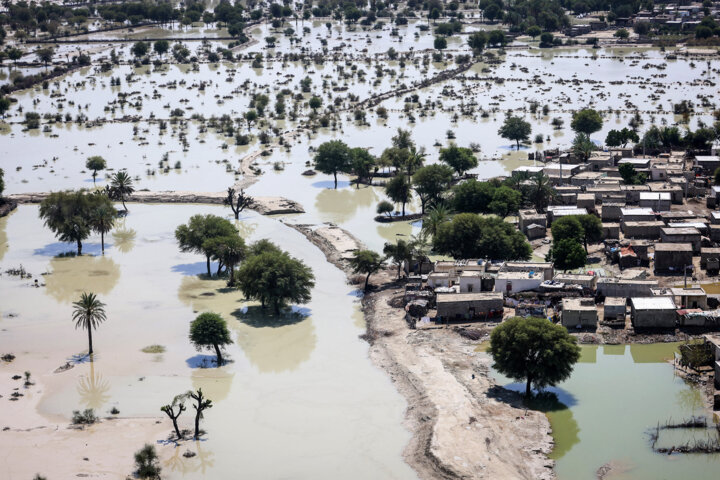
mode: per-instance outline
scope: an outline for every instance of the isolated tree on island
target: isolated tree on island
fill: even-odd
[[[206,312],[201,314],[191,323],[190,330],[190,340],[198,351],[207,348],[214,348],[217,358],[217,365],[220,366],[224,363],[221,350],[226,345],[233,343],[225,321],[218,313]]]
[[[501,137],[512,141],[516,141],[517,150],[519,150],[520,143],[521,141],[525,142],[529,139],[531,132],[531,125],[520,117],[508,115],[503,124],[498,131],[498,133]]]
[[[72,317],[75,324],[76,328],[81,328],[87,330],[88,334],[89,355],[93,355],[92,334],[92,330],[97,328],[98,325],[106,320],[105,304],[99,300],[95,294],[83,292],[79,300],[73,303],[74,308]]]
[[[580,359],[580,349],[574,337],[570,335],[564,327],[550,323],[547,319],[514,317],[503,322],[493,330],[488,351],[494,361],[493,366],[497,371],[515,380],[526,381],[525,397],[530,398],[533,386],[538,389],[554,385],[570,377],[574,364]]]
[[[95,184],[97,173],[100,170],[104,170],[106,167],[106,162],[104,158],[100,156],[92,156],[87,159],[86,164],[86,168],[87,168],[93,171],[92,175],[93,179],[93,183]]]
[[[478,166],[478,161],[471,149],[467,148],[459,147],[452,142],[447,148],[440,149],[439,160],[449,165],[461,178],[465,172]]]
[[[128,173],[125,171],[118,171],[111,177],[111,193],[113,197],[121,200],[126,213],[128,210],[125,204],[125,198],[135,192],[132,180]]]
[[[353,256],[349,260],[349,264],[355,273],[361,273],[366,275],[364,287],[364,291],[367,292],[369,285],[369,279],[372,274],[380,270],[384,260],[379,254],[371,250],[359,250],[354,252]]]
[[[208,277],[212,275],[210,267],[211,255],[212,257],[211,245],[205,242],[213,238],[233,236],[237,235],[237,230],[233,224],[228,220],[218,216],[207,214],[209,215],[195,215],[191,217],[187,224],[178,226],[175,231],[175,237],[182,252],[192,252],[206,255],[206,263]]]
[[[337,174],[343,172],[348,172],[351,168],[351,157],[349,147],[343,142],[339,140],[334,140],[325,142],[318,147],[314,159],[316,169],[325,174],[332,174],[334,177],[334,188],[337,188]]]
[[[351,165],[351,170],[353,174],[357,176],[356,182],[356,188],[359,188],[359,184],[364,180],[367,180],[371,185],[374,172],[377,170],[377,160],[367,149],[359,147],[350,149]]]
[[[574,113],[571,123],[571,129],[578,133],[583,133],[589,136],[602,128],[603,122],[602,118],[596,110],[590,108],[586,108]]]

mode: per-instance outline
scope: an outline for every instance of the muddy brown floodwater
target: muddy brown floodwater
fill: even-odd
[[[238,291],[225,289],[224,281],[198,279],[204,268],[203,257],[178,252],[173,235],[174,228],[196,212],[228,216],[229,210],[219,207],[192,205],[131,205],[130,214],[109,237],[105,257],[100,255],[97,239],[89,239],[82,257],[57,258],[72,247],[57,242],[37,217],[37,206],[23,205],[0,223],[0,253],[3,270],[21,265],[34,277],[27,279],[0,275],[0,351],[17,355],[13,363],[0,363],[0,393],[4,412],[0,427],[10,428],[0,433],[2,478],[26,480],[38,472],[53,478],[71,478],[78,474],[122,479],[132,471],[132,453],[146,441],[158,445],[165,478],[230,478],[240,471],[249,478],[416,478],[400,455],[410,436],[401,423],[406,405],[387,377],[367,360],[368,345],[358,338],[364,329],[357,296],[339,272],[301,235],[278,221],[249,212],[237,223],[248,241],[267,237],[311,266],[317,279],[312,302],[280,317],[267,317],[254,302],[246,302]],[[158,408],[190,388],[201,388],[214,403],[202,424],[209,434],[200,442],[187,442],[178,447],[164,442],[172,428]],[[189,323],[199,311],[217,311],[227,320],[235,343],[228,348],[229,364],[220,368],[201,368],[213,358],[210,352],[196,352],[187,339]],[[95,362],[80,360],[87,347],[85,332],[75,330],[71,321],[71,301],[90,288],[107,304],[108,319],[94,334]],[[105,418],[113,407],[119,410],[118,420],[106,420],[84,432],[68,429],[71,411],[90,407]],[[30,370],[35,385],[26,388],[9,377]],[[143,353],[140,349],[153,344],[164,345],[165,353]],[[15,387],[25,395],[15,402],[7,400]],[[191,428],[191,415],[181,417],[181,427]],[[191,459],[181,456],[188,449],[199,454]],[[68,361],[74,368],[53,373]],[[46,286],[32,287],[35,277]]]

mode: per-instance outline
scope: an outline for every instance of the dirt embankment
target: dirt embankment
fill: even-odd
[[[212,204],[222,204],[226,196],[226,192],[201,192],[179,191],[161,191],[157,192],[143,191],[137,191],[127,198],[127,202],[150,203],[189,203]],[[303,207],[297,202],[281,197],[253,197],[254,204],[252,209],[263,215],[269,215],[299,213],[304,213]],[[21,203],[38,203],[48,196],[47,192],[40,193],[29,193],[8,195],[9,200]]]
[[[543,413],[523,409],[520,396],[497,387],[489,374],[489,359],[475,350],[476,345],[448,329],[409,330],[399,301],[403,293],[402,285],[393,281],[393,272],[387,271],[374,276],[370,282],[380,287],[363,297],[363,305],[367,326],[366,338],[370,343],[370,356],[374,363],[387,372],[399,391],[407,399],[406,424],[413,436],[404,453],[406,461],[416,470],[422,479],[486,478],[491,479],[554,479],[553,462],[546,457],[552,447],[549,422]],[[351,276],[351,272],[345,259],[353,236],[336,226],[289,225],[302,233],[325,253],[327,259]],[[356,239],[355,248],[362,246]]]

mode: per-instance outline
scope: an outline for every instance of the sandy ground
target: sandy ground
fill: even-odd
[[[126,202],[155,203],[189,203],[212,204],[222,204],[227,192],[201,192],[179,191],[161,191],[157,192],[143,191],[134,192]],[[281,197],[253,197],[255,204],[252,209],[263,215],[269,215],[299,213],[304,213],[303,207],[297,202]],[[8,195],[9,198],[20,203],[40,203],[49,193],[28,193]]]
[[[404,453],[406,460],[423,479],[439,478],[554,479],[553,462],[546,457],[552,448],[550,425],[543,413],[522,409],[520,396],[496,387],[489,373],[489,359],[475,350],[476,345],[464,339],[451,329],[410,330],[406,325],[403,308],[394,307],[402,294],[402,285],[393,283],[392,272],[386,271],[372,277],[370,283],[381,287],[364,297],[363,304],[367,325],[366,339],[371,343],[370,357],[375,364],[386,371],[407,401],[406,424],[413,436]],[[290,225],[302,233],[325,253],[328,260],[352,276],[343,257],[351,246],[352,235],[334,226]]]

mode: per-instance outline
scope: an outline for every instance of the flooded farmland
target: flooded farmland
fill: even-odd
[[[585,346],[571,378],[551,389],[558,402],[505,439],[497,423],[512,419],[523,407],[510,401],[478,399],[471,353],[443,360],[438,345],[414,356],[392,356],[373,342],[398,337],[388,325],[366,326],[377,305],[363,303],[362,284],[344,261],[331,262],[330,247],[301,234],[293,225],[336,225],[373,252],[422,232],[421,202],[411,190],[405,209],[417,217],[378,223],[378,204],[391,199],[384,184],[397,167],[390,162],[377,168],[368,186],[347,172],[323,173],[313,163],[320,146],[336,139],[379,158],[406,129],[426,165],[440,164],[440,150],[453,144],[470,149],[479,161],[465,173],[483,180],[509,175],[516,167],[538,165],[528,153],[570,148],[575,135],[570,126],[575,111],[589,106],[601,112],[605,123],[589,139],[601,148],[609,131],[634,124],[640,134],[652,125],[695,129],[714,124],[720,58],[688,49],[578,45],[540,49],[536,38],[522,35],[504,48],[489,48],[477,57],[466,41],[470,33],[497,29],[495,24],[467,22],[462,35],[450,36],[438,57],[429,18],[369,28],[328,19],[283,19],[282,28],[262,19],[244,28],[244,43],[215,21],[90,31],[53,43],[56,65],[84,51],[89,63],[73,65],[69,72],[12,92],[10,109],[0,116],[0,160],[6,196],[84,189],[103,193],[118,172],[128,173],[135,191],[217,193],[235,187],[253,197],[279,197],[299,203],[304,213],[263,216],[248,206],[235,221],[228,206],[130,202],[101,240],[94,232],[84,240],[83,255],[75,255],[75,243],[58,240],[41,218],[41,207],[26,202],[0,220],[0,355],[12,354],[13,360],[0,362],[0,401],[6,405],[0,446],[6,454],[0,465],[3,479],[27,479],[40,472],[52,479],[79,476],[124,479],[133,471],[133,453],[145,443],[157,447],[163,479],[222,478],[488,478],[595,478],[604,466],[603,479],[706,478],[718,467],[719,455],[659,455],[651,450],[648,434],[656,423],[708,414],[699,393],[674,375],[667,361],[676,345]],[[206,255],[181,250],[174,232],[194,215],[215,215],[229,221],[247,246],[266,238],[311,269],[314,279],[309,302],[291,302],[279,313],[272,313],[218,276],[206,275]],[[173,439],[171,422],[160,409],[177,395],[201,389],[212,402],[197,439]],[[203,312],[216,312],[227,323],[230,339],[224,350],[227,363],[218,366],[212,349],[197,351],[189,339],[190,322]],[[72,327],[74,303],[85,292],[95,292],[105,305],[108,319],[92,332],[95,352],[88,356],[86,331]],[[51,70],[28,48],[19,59],[0,64],[0,87]],[[145,63],[133,50],[137,41],[165,39],[188,50],[184,59],[151,50]],[[520,145],[497,132],[509,114],[524,118],[533,133]],[[548,420],[555,448],[510,452],[520,441],[549,440]],[[101,420],[93,426],[78,427],[74,412],[92,409]],[[377,285],[394,282],[394,267],[372,278]],[[85,162],[99,154],[108,164],[95,173]],[[429,393],[413,385],[443,373]],[[189,407],[179,426],[191,432],[193,411]],[[674,112],[679,98],[692,101],[685,114]],[[498,376],[498,382],[510,391],[523,389]],[[463,457],[481,446],[488,456]],[[124,196],[113,207],[122,212]],[[391,368],[404,361],[408,370]],[[442,456],[459,449],[450,461]],[[38,115],[35,127],[27,113]]]

